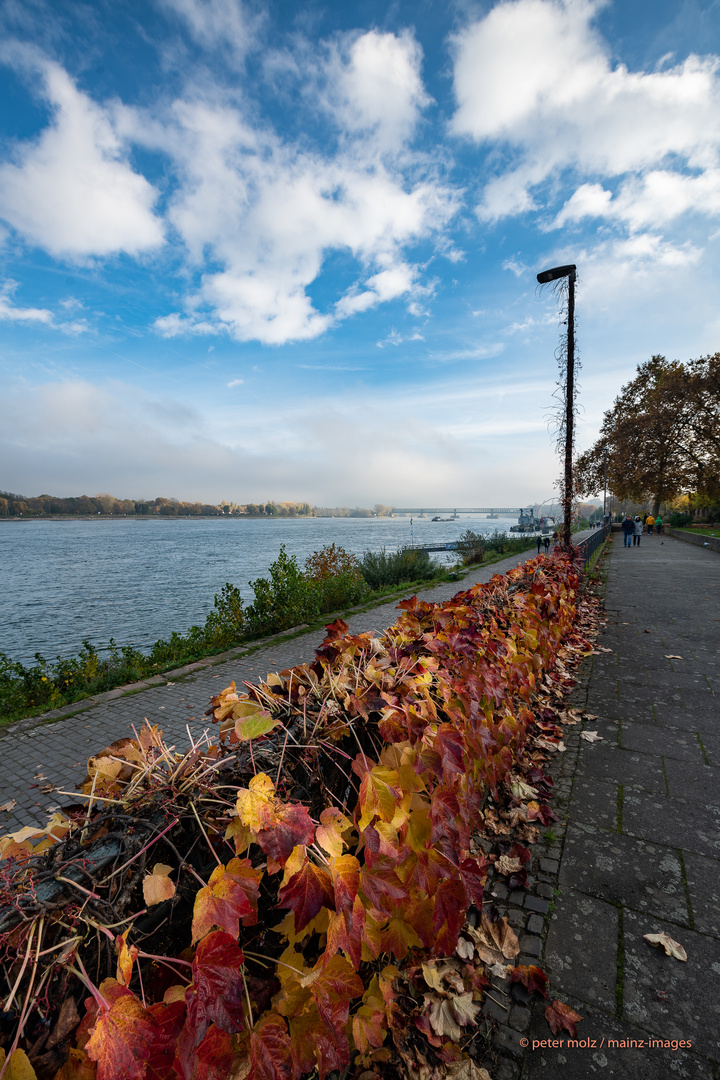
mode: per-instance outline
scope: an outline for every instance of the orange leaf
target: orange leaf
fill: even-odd
[[[556,1000],[552,1004],[547,1006],[545,1010],[545,1017],[552,1030],[553,1034],[557,1035],[562,1029],[567,1030],[571,1038],[577,1038],[577,1024],[584,1018],[565,1004]]]
[[[127,944],[127,935],[130,931],[126,931],[124,934],[116,938],[116,947],[119,953],[118,959],[116,976],[118,983],[124,986],[129,986],[131,979],[133,966],[138,954],[138,950],[136,946]]]
[[[145,901],[147,907],[153,906],[173,897],[176,890],[175,885],[168,876],[173,867],[160,863],[156,863],[153,868],[152,873],[147,875],[143,880],[143,893]]]
[[[330,859],[329,863],[335,895],[335,908],[338,912],[343,911],[351,911],[358,891],[359,885],[360,864],[357,858],[351,855],[342,855]]]
[[[115,1080],[120,1075],[126,1080],[142,1080],[145,1075],[147,1061],[150,1055],[153,1043],[158,1034],[158,1026],[155,1020],[132,994],[126,994],[116,1000],[109,1009],[99,1009],[91,1036],[85,1048],[88,1057],[97,1063],[97,1080]]]
[[[252,868],[249,859],[233,858],[226,866],[220,865],[212,873],[207,886],[199,890],[195,899],[192,927],[192,942],[196,942],[217,925],[237,939],[240,919],[245,927],[257,923],[257,899],[262,872]]]

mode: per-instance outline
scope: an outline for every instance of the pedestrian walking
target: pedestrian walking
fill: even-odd
[[[646,517],[645,523],[647,530],[648,535],[652,534],[656,519],[652,514],[651,514]]]
[[[550,538],[549,533],[542,538],[544,549],[545,556],[549,553]]]
[[[631,538],[634,532],[634,523],[628,514],[626,515],[621,524],[624,537],[624,547],[630,547],[632,543]]]
[[[640,516],[636,515],[634,522],[633,542],[633,546],[640,546],[641,539],[644,527],[643,522]]]
[[[543,538],[541,534],[538,534],[537,539],[537,554],[539,555],[541,551],[541,547],[543,542]]]
[[[659,514],[655,521],[656,532],[658,535],[662,532],[663,524],[663,520]]]

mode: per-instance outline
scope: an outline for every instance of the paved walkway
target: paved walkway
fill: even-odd
[[[550,920],[542,965],[551,978],[551,996],[569,1004],[585,1018],[578,1028],[578,1039],[592,1041],[586,1048],[565,1045],[527,1050],[522,1069],[523,1080],[586,1080],[590,1077],[639,1080],[720,1078],[720,1039],[720,558],[717,553],[668,538],[644,537],[639,548],[624,549],[616,535],[607,584],[608,623],[598,643],[611,651],[594,656],[588,681],[578,692],[578,703],[600,717],[584,727],[598,732],[604,741],[591,743],[572,735],[556,783],[563,820],[556,830],[564,839],[558,882],[560,893]],[[642,935],[663,932],[683,945],[688,957],[686,964],[647,944]],[[552,1039],[542,1004],[535,1007],[529,1040]],[[652,1040],[685,1041],[686,1048],[653,1045]],[[611,1049],[608,1039],[622,1044]]]
[[[87,758],[121,737],[132,735],[132,725],[141,726],[144,717],[162,727],[166,740],[183,749],[189,745],[186,724],[197,738],[206,727],[215,728],[203,715],[211,697],[234,680],[237,684],[264,679],[267,673],[312,660],[325,632],[315,631],[270,642],[266,646],[179,678],[169,677],[156,686],[101,702],[71,717],[44,724],[41,716],[28,728],[29,720],[6,728],[0,733],[0,758],[2,764],[0,804],[13,799],[17,804],[11,812],[0,812],[0,835],[25,825],[48,822],[48,812],[72,801],[56,790],[74,791],[85,775]],[[470,571],[461,581],[432,587],[418,592],[417,596],[435,603],[449,599],[462,589],[502,573],[535,554],[534,549]],[[353,615],[348,620],[352,633],[382,629],[396,622],[398,597],[391,602]]]

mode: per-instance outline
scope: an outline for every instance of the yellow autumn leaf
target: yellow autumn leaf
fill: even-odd
[[[275,787],[270,777],[264,773],[259,773],[250,780],[249,788],[239,788],[236,805],[240,822],[257,832],[272,825],[275,817],[273,810]]]

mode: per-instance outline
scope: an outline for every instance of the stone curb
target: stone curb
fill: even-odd
[[[692,534],[679,529],[667,528],[667,534],[678,540],[715,551],[720,553],[720,538],[698,534]]]

